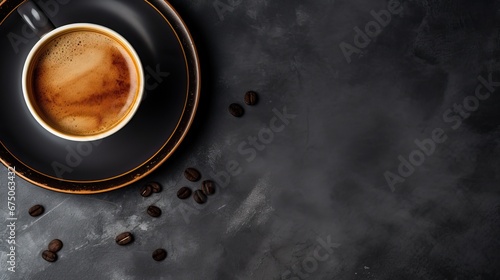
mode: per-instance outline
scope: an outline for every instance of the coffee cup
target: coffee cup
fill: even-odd
[[[140,59],[131,44],[120,34],[106,27],[89,23],[77,23],[54,27],[50,21],[34,3],[28,1],[21,6],[18,11],[31,28],[41,37],[30,51],[24,64],[22,79],[23,96],[29,111],[38,124],[54,135],[71,141],[94,141],[113,135],[127,124],[138,110],[144,91],[144,75]]]

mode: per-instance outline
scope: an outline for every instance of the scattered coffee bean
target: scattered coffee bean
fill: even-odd
[[[201,175],[199,171],[193,168],[187,168],[184,172],[184,174],[187,180],[194,182],[195,182],[201,179]]]
[[[133,242],[134,238],[132,234],[129,232],[125,232],[118,235],[115,240],[118,245],[126,245],[132,242]]]
[[[206,180],[202,182],[202,187],[201,189],[205,195],[211,195],[215,193],[215,183],[213,181],[209,180]]]
[[[33,205],[29,210],[29,215],[33,217],[36,217],[42,215],[44,211],[44,207],[40,205]]]
[[[62,241],[58,239],[55,239],[51,241],[48,246],[48,250],[54,253],[56,253],[62,249],[63,245]]]
[[[242,106],[238,104],[234,103],[229,106],[229,111],[233,116],[238,117],[242,117],[244,114],[244,110]]]
[[[155,261],[162,261],[166,259],[167,255],[167,251],[163,249],[157,249],[153,252],[152,256]]]
[[[192,193],[192,190],[188,187],[185,186],[178,190],[177,195],[178,198],[182,199],[186,199],[190,197]]]
[[[153,193],[158,193],[162,191],[162,186],[157,182],[152,182],[148,183],[149,187],[150,185]]]
[[[206,202],[207,201],[207,197],[203,192],[202,190],[196,190],[194,193],[194,199],[198,204],[202,204]]]
[[[48,262],[55,262],[57,259],[57,254],[48,250],[44,250],[42,254],[42,258]]]
[[[162,212],[160,208],[156,206],[149,206],[147,210],[147,213],[152,217],[156,217],[154,218],[161,216]]]
[[[146,185],[145,185],[141,188],[140,192],[141,196],[145,197],[149,197],[152,193],[153,191],[152,187],[148,184]]]
[[[248,91],[245,95],[244,100],[246,104],[251,106],[256,104],[258,101],[258,96],[256,92],[252,91]]]

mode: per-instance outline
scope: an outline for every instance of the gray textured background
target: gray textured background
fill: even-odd
[[[453,121],[443,118],[451,107],[473,97],[480,76],[499,81],[499,1],[405,1],[401,9],[371,42],[351,56],[350,64],[339,47],[342,42],[355,46],[355,26],[364,29],[374,18],[371,12],[388,9],[389,2],[358,0],[286,1],[172,0],[172,4],[185,19],[195,38],[203,66],[204,85],[202,103],[195,125],[178,151],[159,169],[143,181],[110,193],[88,196],[73,196],[47,191],[17,179],[17,265],[15,273],[6,271],[6,220],[0,230],[1,279],[374,279],[500,279],[499,162],[499,97],[492,93],[459,124],[456,113],[451,113]],[[443,129],[446,139],[416,167],[412,174],[390,188],[383,174],[387,171],[398,174],[399,156],[406,158],[418,149],[414,141],[430,138],[434,129]],[[199,207],[193,200],[181,201],[174,194],[182,186],[198,187],[182,178],[182,170],[191,166],[198,168],[205,178],[225,179],[205,206]],[[246,107],[247,115],[237,120],[226,112],[231,102],[241,102],[244,92],[251,89],[259,91],[261,99],[257,107]],[[56,263],[46,263],[39,255],[53,238],[60,238],[65,243]],[[295,117],[272,137],[267,129],[278,111],[285,109]],[[0,168],[0,217],[7,217],[7,169]],[[151,179],[164,185],[164,192],[148,198],[139,197],[138,188]],[[266,141],[253,156],[238,150],[239,145],[260,134]],[[117,247],[113,238],[126,229],[135,233],[136,240],[131,246]],[[36,220],[27,214],[27,209],[36,202],[46,206],[46,214]],[[170,252],[167,260],[157,263],[151,259],[152,250],[162,246]],[[146,215],[145,209],[152,204],[159,206],[165,213],[157,220]],[[238,163],[237,175],[222,178],[227,165]],[[332,242],[331,248],[319,250],[320,240]]]

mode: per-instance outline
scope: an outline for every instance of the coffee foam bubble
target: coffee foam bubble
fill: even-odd
[[[75,31],[62,35],[49,42],[42,50],[35,66],[33,87],[36,101],[44,117],[49,124],[67,133],[79,135],[91,135],[100,133],[113,127],[121,121],[128,113],[138,92],[138,78],[136,66],[128,51],[119,43],[112,38],[94,31]]]

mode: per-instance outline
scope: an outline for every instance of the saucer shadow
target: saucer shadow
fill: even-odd
[[[186,136],[175,152],[156,170],[144,179],[146,180],[152,176],[157,176],[165,172],[169,166],[175,165],[188,157],[191,152],[191,147],[198,146],[203,142],[203,136],[209,128],[208,124],[213,116],[214,100],[213,96],[215,89],[216,73],[212,59],[213,53],[208,36],[204,28],[204,22],[200,17],[194,16],[189,16],[192,12],[189,7],[189,3],[182,1],[169,1],[179,14],[185,23],[194,41],[198,54],[200,64],[201,78],[201,87],[199,105],[193,123]]]

